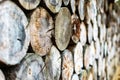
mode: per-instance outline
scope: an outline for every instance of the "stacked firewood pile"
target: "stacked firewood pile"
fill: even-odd
[[[116,0],[58,0],[0,0],[0,80],[120,80],[120,1]]]

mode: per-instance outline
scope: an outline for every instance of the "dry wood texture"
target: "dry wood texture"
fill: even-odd
[[[0,61],[4,63],[9,65],[13,65],[19,63],[21,60],[26,54],[27,48],[28,50],[29,40],[29,35],[28,31],[29,33],[27,26],[28,22],[26,17],[22,10],[15,4],[13,2],[9,1],[6,1],[0,4]]]
[[[58,80],[120,80],[120,22],[120,0],[0,0],[0,69],[5,74],[0,73],[0,80]],[[5,77],[2,76],[5,75]]]
[[[20,3],[25,9],[30,10],[36,8],[39,4],[41,0],[19,0]]]

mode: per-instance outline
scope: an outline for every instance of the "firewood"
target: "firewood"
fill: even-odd
[[[64,5],[67,6],[68,5],[70,0],[63,0]]]
[[[101,42],[106,40],[106,26],[103,24],[101,24],[100,29],[100,40]]]
[[[45,59],[46,67],[46,72],[47,70],[46,74],[50,75],[50,79],[49,78],[49,76],[46,76],[47,80],[55,80],[59,80],[60,79],[61,67],[61,58],[60,53],[55,46],[52,46],[50,53],[46,56],[46,61]]]
[[[73,30],[72,37],[73,42],[76,43],[79,41],[80,37],[80,21],[77,15],[75,14],[73,14],[71,18],[72,20],[72,26]]]
[[[81,22],[80,27],[80,41],[82,45],[85,45],[87,40],[87,34],[86,27],[84,23],[85,22]]]
[[[80,80],[88,80],[88,74],[86,70],[82,70],[82,72],[80,74]]]
[[[0,80],[6,80],[4,75],[2,71],[0,69]]]
[[[73,58],[72,53],[68,50],[64,50],[63,55],[62,69],[62,80],[71,80],[71,79],[73,72]]]
[[[79,78],[77,74],[73,74],[72,79],[70,80],[79,80]]]
[[[95,54],[96,52],[95,58],[98,59],[100,54],[101,49],[100,44],[100,42],[98,38],[95,43]]]
[[[83,20],[84,20],[85,14],[85,10],[86,12],[85,8],[86,10],[85,5],[85,0],[79,0],[78,10],[80,19]]]
[[[70,0],[71,10],[72,8],[72,13],[75,13],[76,9],[76,0]]]
[[[39,4],[41,0],[19,0],[19,2],[23,7],[24,8],[27,10],[31,10],[36,8]]]
[[[93,38],[95,42],[98,38],[98,27],[96,19],[96,17],[93,21]]]
[[[6,80],[37,80],[35,79],[42,80],[46,80],[45,77],[45,75],[43,71],[45,65],[41,57],[37,54],[32,53],[28,53],[24,59],[23,59],[21,63],[14,67],[7,69],[9,70],[5,72],[6,77],[7,75]]]
[[[53,27],[53,22],[52,18],[49,14],[44,8],[40,7],[41,8],[37,8],[33,13],[31,17],[30,24],[29,22],[30,31],[31,43],[32,47],[35,52],[36,53],[37,53],[41,56],[43,56],[47,54],[49,53],[47,52],[49,52],[52,45],[51,36],[53,29],[52,31]]]
[[[59,12],[60,8],[61,10],[62,0],[44,0],[44,1],[46,5],[50,10],[51,11],[54,13],[55,13]]]
[[[67,45],[68,46],[70,39],[70,38],[72,34],[71,30],[72,32],[71,19],[71,15],[68,9],[69,8],[63,7],[62,7],[59,12],[56,18],[55,23],[55,40],[56,44],[59,49],[59,50],[64,51],[62,50],[66,49]]]
[[[75,70],[76,74],[80,74],[81,71],[83,66],[83,47],[81,43],[79,42],[78,42],[75,48],[74,53],[74,62]]]
[[[91,22],[88,23],[88,29],[87,27],[88,31],[87,29],[88,33],[87,34],[88,42],[91,43],[93,39],[93,28]]]
[[[14,65],[19,63],[26,54],[27,48],[28,50],[29,40],[29,32],[27,27],[26,27],[28,23],[27,19],[25,15],[21,9],[15,4],[11,1],[4,1],[4,2],[0,4],[0,61],[8,65]]]

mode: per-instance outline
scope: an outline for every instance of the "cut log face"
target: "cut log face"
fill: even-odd
[[[60,8],[61,10],[62,0],[44,0],[46,5],[51,11],[51,12],[55,13],[59,12]]]
[[[41,56],[43,56],[47,54],[49,52],[52,45],[51,37],[53,26],[53,22],[52,18],[49,14],[44,8],[40,7],[41,8],[37,8],[33,13],[31,17],[30,23],[29,25],[30,29],[31,43],[33,50]]]
[[[18,71],[14,72],[16,73],[16,79],[14,80],[37,80],[35,79],[41,80],[45,80],[45,76],[43,71],[44,65],[44,63],[42,59],[39,55],[35,54],[31,53],[33,54],[28,53],[28,54],[25,58],[24,60],[23,58],[23,60],[19,66],[19,67]]]
[[[63,0],[64,5],[67,6],[68,5],[70,0]]]
[[[79,42],[78,42],[75,48],[74,53],[74,58],[75,72],[78,74],[80,74],[81,71],[83,66],[83,47],[81,43]]]
[[[72,18],[72,24],[73,30],[72,39],[74,43],[77,43],[79,41],[80,37],[80,22],[78,16],[75,14],[73,14],[71,18]]]
[[[80,78],[78,79],[83,80],[88,80],[88,75],[86,70],[82,70],[82,72],[80,74]]]
[[[70,39],[71,35],[72,31],[71,33],[72,29],[71,22],[71,15],[68,9],[69,8],[63,7],[62,7],[57,16],[55,22],[55,40],[56,44],[59,49],[59,50],[63,51],[65,48],[66,50],[66,47],[68,46]]]
[[[76,0],[70,0],[71,8],[73,13],[75,13],[76,9]]]
[[[25,15],[21,9],[16,5],[13,2],[9,1],[3,1],[5,2],[1,3],[0,8],[0,61],[4,63],[9,65],[13,65],[19,63],[21,60],[26,54],[27,49],[29,44],[29,32],[27,27],[26,27],[28,23],[27,19]]]
[[[20,4],[27,10],[31,10],[36,8],[39,4],[41,0],[19,0]]]
[[[93,28],[91,22],[89,22],[88,25],[88,35],[87,33],[88,38],[88,42],[91,43],[93,38]]]
[[[46,61],[45,59],[46,66],[46,70],[47,68],[46,72],[47,70],[46,74],[50,75],[51,78],[49,79],[49,76],[46,76],[47,80],[58,80],[60,79],[61,69],[61,58],[60,53],[55,46],[52,46],[50,53],[46,56]]]
[[[4,75],[2,71],[0,69],[0,80],[6,80]]]
[[[86,27],[83,21],[80,25],[80,41],[82,45],[86,45],[85,44],[87,40],[87,34]]]
[[[68,50],[64,50],[63,54],[63,58],[62,69],[62,80],[71,80],[73,72],[73,58],[72,53]]]
[[[77,74],[73,74],[72,79],[73,80],[79,80],[79,78]]]
[[[85,0],[79,0],[78,10],[79,14],[81,20],[84,20],[85,14]]]

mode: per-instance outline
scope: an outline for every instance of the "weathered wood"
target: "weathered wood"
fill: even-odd
[[[32,53],[28,53],[24,59],[23,59],[21,63],[13,68],[9,68],[8,71],[4,72],[7,73],[4,75],[8,76],[6,78],[6,80],[37,80],[35,79],[40,80],[46,80],[45,77],[45,75],[43,71],[45,65],[41,57],[37,54]]]
[[[75,70],[76,74],[80,74],[81,71],[83,66],[83,47],[81,43],[79,42],[78,42],[74,50],[74,62]]]
[[[61,58],[60,53],[55,46],[52,46],[50,53],[46,56],[46,61],[45,59],[46,67],[46,75],[49,75],[45,77],[48,79],[46,80],[59,80],[60,79],[61,69]]]
[[[35,52],[36,53],[37,53],[41,56],[43,56],[47,54],[49,53],[47,52],[49,52],[52,45],[51,36],[53,29],[52,31],[53,27],[53,22],[52,18],[49,14],[44,8],[40,7],[41,8],[37,8],[33,13],[31,17],[30,24],[29,22],[30,31],[31,43],[32,47]]]
[[[70,0],[63,0],[64,5],[67,6],[68,5]]]
[[[72,32],[71,19],[71,15],[68,9],[69,8],[63,7],[62,7],[59,12],[56,18],[55,23],[55,40],[56,44],[60,51],[61,50],[62,51],[63,50],[68,46],[70,39],[70,38],[72,34],[71,30]]]
[[[83,80],[88,80],[88,74],[86,70],[82,70],[80,74],[80,78],[78,79]]]
[[[79,80],[79,76],[77,74],[73,74],[72,79],[70,80]]]
[[[0,69],[0,80],[6,80],[4,75],[2,71]]]
[[[85,0],[79,0],[78,10],[80,19],[83,20],[84,20],[86,8],[85,7]]]
[[[23,7],[24,8],[27,10],[31,10],[36,8],[39,4],[41,0],[18,0],[19,2]]]
[[[93,38],[95,42],[98,38],[98,27],[96,19],[96,17],[93,21],[92,19],[93,23]]]
[[[81,22],[80,27],[80,41],[82,45],[85,45],[87,40],[87,34],[86,27],[84,23],[85,22]]]
[[[63,54],[63,58],[62,61],[63,59],[62,66],[62,80],[71,80],[73,72],[73,58],[72,53],[68,50],[64,50]]]
[[[77,15],[75,14],[74,13],[71,17],[72,21],[72,26],[73,30],[72,37],[73,42],[76,43],[79,41],[80,37],[80,21]]]
[[[91,22],[89,22],[88,25],[87,30],[87,34],[88,42],[91,43],[93,38],[93,28]]]
[[[73,13],[75,13],[76,9],[76,0],[70,0],[70,2],[71,8]]]
[[[45,3],[48,8],[54,13],[55,13],[59,12],[60,8],[61,10],[62,0],[44,0]]]
[[[15,4],[11,1],[4,1],[4,2],[0,4],[0,61],[8,65],[14,65],[20,62],[22,58],[26,55],[26,52],[28,48],[29,42],[29,32],[28,27],[26,27],[28,23],[27,19],[25,15],[21,9]]]

